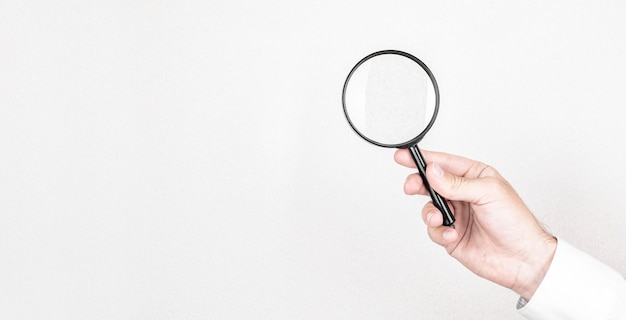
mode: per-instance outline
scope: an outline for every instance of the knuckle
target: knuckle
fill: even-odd
[[[464,178],[460,176],[453,176],[453,180],[452,181],[450,198],[454,198],[459,192],[462,188],[465,182],[465,178]]]

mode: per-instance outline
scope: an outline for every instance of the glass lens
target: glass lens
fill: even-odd
[[[374,56],[360,64],[352,73],[344,89],[344,107],[348,120],[358,133],[375,143],[390,146],[395,146],[404,144],[425,133],[435,113],[437,101],[434,84],[430,76],[419,63],[409,58],[399,54],[381,54]]]

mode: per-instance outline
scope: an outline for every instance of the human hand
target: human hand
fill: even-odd
[[[432,241],[444,247],[448,253],[477,275],[511,289],[521,295],[526,301],[530,299],[546,274],[556,249],[556,239],[542,229],[537,221],[510,184],[493,168],[485,164],[458,156],[421,150],[427,162],[426,175],[431,187],[448,200],[456,220],[455,229],[443,226],[443,217],[431,201],[423,207],[422,216],[427,226],[428,234]],[[408,176],[404,186],[405,194],[429,195],[419,174],[415,173]],[[398,149],[394,156],[396,162],[404,166],[416,168],[408,149]]]

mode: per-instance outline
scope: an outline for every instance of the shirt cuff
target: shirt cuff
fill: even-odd
[[[527,302],[523,299],[518,300],[518,309],[519,313],[529,319],[617,319],[620,315],[618,307],[626,301],[626,281],[619,273],[559,238],[557,248],[551,264],[542,282],[531,299]]]

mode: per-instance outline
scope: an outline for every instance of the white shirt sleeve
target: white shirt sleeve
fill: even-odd
[[[554,257],[547,273],[539,287],[531,299],[525,304],[522,298],[518,304],[518,312],[528,319],[586,319],[609,320],[626,319],[626,280],[618,272],[603,264],[594,258],[559,239]]]

